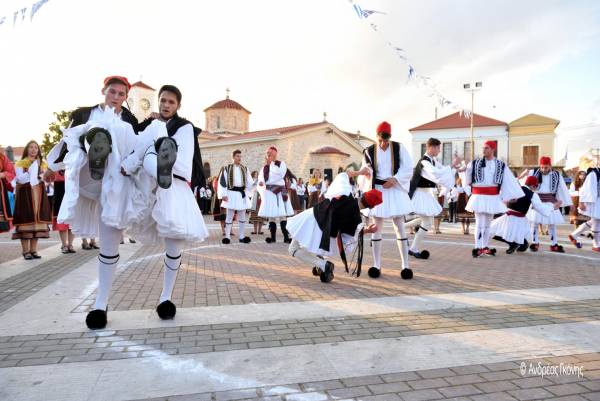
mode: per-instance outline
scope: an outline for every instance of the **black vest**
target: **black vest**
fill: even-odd
[[[178,129],[188,124],[191,124],[194,132],[194,148],[191,181],[191,186],[192,190],[198,187],[206,187],[206,178],[204,172],[201,153],[198,142],[198,137],[202,131],[200,128],[194,126],[192,123],[176,114],[166,124],[167,132],[170,138],[175,135]],[[152,123],[153,119],[147,117],[143,122],[138,124],[139,131],[143,131],[145,129]]]
[[[507,203],[507,208],[523,214],[525,214],[528,212],[531,205],[531,199],[534,193],[527,186],[522,186],[522,189],[525,194],[525,196],[517,199],[516,201],[510,202]]]
[[[421,162],[424,161],[429,161],[433,166],[434,160],[426,155],[423,155],[421,159],[418,162],[414,170],[410,183],[409,197],[412,199],[412,197],[417,188],[436,188],[436,183],[427,179],[422,176],[422,172],[423,166]]]
[[[336,237],[341,233],[354,236],[357,227],[362,221],[358,204],[358,200],[350,196],[344,195],[337,199],[325,199],[318,203],[313,208],[313,214],[319,226],[323,233],[320,243],[320,248],[329,252],[330,240],[331,237]]]
[[[488,162],[496,163],[496,168],[493,181],[499,188],[503,182],[504,174],[505,163],[500,160],[496,159],[489,161],[483,158],[473,160],[472,165],[471,179],[473,184],[482,182],[484,178],[484,168]]]
[[[550,182],[550,193],[555,194],[557,193],[560,180],[560,175],[558,171],[552,170],[548,175],[551,181]],[[534,169],[534,170],[532,175],[536,177],[540,186],[541,186],[542,181],[544,176],[539,168]]]
[[[587,175],[591,174],[592,172],[595,173],[597,181],[597,192],[598,190],[597,196],[600,197],[600,168],[596,167],[597,168],[588,168],[587,172]]]
[[[376,183],[377,171],[377,159],[376,144],[373,144],[364,150],[366,160],[368,165],[372,168],[373,172],[372,183],[372,188],[375,188]],[[396,174],[401,164],[400,151],[400,143],[393,141],[390,142],[392,153],[392,175]]]

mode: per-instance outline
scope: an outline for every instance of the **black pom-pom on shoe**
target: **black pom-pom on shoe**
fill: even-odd
[[[401,278],[405,280],[408,280],[413,278],[413,271],[409,268],[403,268],[401,272]]]
[[[320,276],[320,274],[321,270],[317,267],[315,265],[312,269],[312,274],[315,276]]]
[[[222,244],[230,244],[230,242],[231,242],[229,238],[222,238]]]
[[[171,301],[167,300],[161,303],[157,306],[156,311],[160,318],[164,320],[169,320],[174,318],[176,314],[176,307]]]
[[[334,265],[331,261],[327,261],[325,265],[325,270],[320,273],[320,281],[324,283],[327,283],[332,281],[334,277],[333,273],[334,269]]]
[[[370,269],[369,267],[368,273],[369,277],[373,278],[377,278],[380,277],[381,273],[380,269],[379,269],[375,267],[371,267]]]
[[[420,252],[420,258],[423,259],[428,259],[430,256],[430,252],[426,250],[424,250]]]
[[[246,243],[246,244],[251,242],[251,238],[246,236],[246,237],[239,239],[239,242],[242,243]]]
[[[104,329],[107,324],[107,312],[101,309],[97,309],[89,312],[86,318],[86,324],[89,329],[94,330]]]

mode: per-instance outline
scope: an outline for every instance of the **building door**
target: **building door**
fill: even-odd
[[[522,156],[523,166],[536,166],[538,161],[539,155],[539,146],[535,145],[528,145],[523,147],[522,152]]]
[[[324,174],[324,178],[328,178],[330,183],[333,179],[333,170],[330,168],[325,168],[324,171],[323,176]]]
[[[442,164],[445,165],[450,165],[452,161],[452,143],[450,142],[445,142],[447,143],[443,143]]]

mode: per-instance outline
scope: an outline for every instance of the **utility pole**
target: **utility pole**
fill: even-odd
[[[471,93],[471,105],[470,128],[470,142],[471,144],[470,148],[471,152],[470,158],[471,162],[474,158],[474,93],[482,88],[482,82],[477,80],[472,87],[471,83],[467,83],[463,84],[463,88],[467,91]]]

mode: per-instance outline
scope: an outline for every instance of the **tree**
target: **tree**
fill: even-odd
[[[59,112],[54,112],[56,119],[54,122],[50,123],[48,128],[48,132],[43,134],[43,140],[41,146],[43,154],[47,155],[53,147],[55,145],[61,140],[63,135],[62,132],[63,129],[68,128],[70,121],[70,112],[66,111]]]

